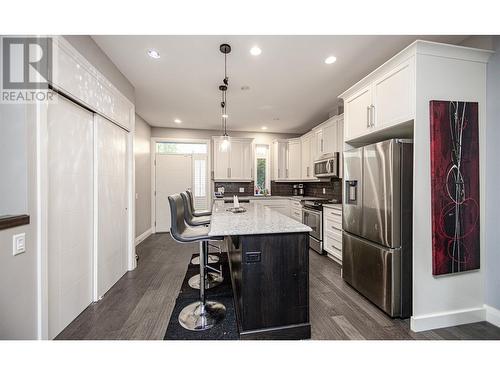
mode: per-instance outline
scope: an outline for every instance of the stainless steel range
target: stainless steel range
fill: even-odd
[[[323,239],[322,220],[323,210],[322,205],[325,203],[337,203],[327,200],[329,199],[315,198],[309,198],[306,200],[302,201],[302,223],[310,227],[311,227],[312,231],[310,233],[310,248],[321,254],[323,253]]]

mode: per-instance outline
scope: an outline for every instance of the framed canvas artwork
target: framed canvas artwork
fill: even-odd
[[[479,220],[480,215],[479,200],[479,149],[478,102],[440,101],[430,101],[431,183],[432,215],[432,261],[433,275],[453,274],[480,268],[480,243]]]

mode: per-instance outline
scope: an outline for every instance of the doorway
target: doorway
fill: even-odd
[[[152,185],[154,207],[153,212],[154,232],[169,232],[171,221],[168,196],[174,194],[189,190],[193,193],[194,208],[198,210],[208,210],[210,203],[209,148],[210,140],[166,140],[156,139],[151,142],[154,149],[153,171],[154,181]]]

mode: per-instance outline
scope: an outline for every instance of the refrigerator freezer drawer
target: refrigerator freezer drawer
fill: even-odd
[[[400,280],[400,249],[392,249],[381,246],[344,232],[342,249],[343,269],[342,275],[344,280],[384,311],[392,317],[398,317],[401,315]]]

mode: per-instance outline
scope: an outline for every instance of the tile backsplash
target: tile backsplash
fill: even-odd
[[[331,181],[319,182],[304,182],[304,195],[321,198],[334,199],[341,202],[342,196],[342,179],[332,179]],[[231,196],[235,195],[242,196],[254,196],[254,182],[214,182],[214,192],[220,187],[224,187],[225,192],[225,196]],[[271,194],[277,196],[293,196],[293,185],[298,184],[297,182],[278,182],[271,181]],[[240,188],[244,188],[244,192],[239,192]],[[325,190],[325,194],[323,194],[323,187]]]
[[[224,196],[231,196],[235,195],[240,196],[247,196],[254,195],[254,185],[253,181],[249,182],[214,182],[214,192],[220,187],[224,187]],[[244,192],[239,192],[240,188],[244,188]]]

